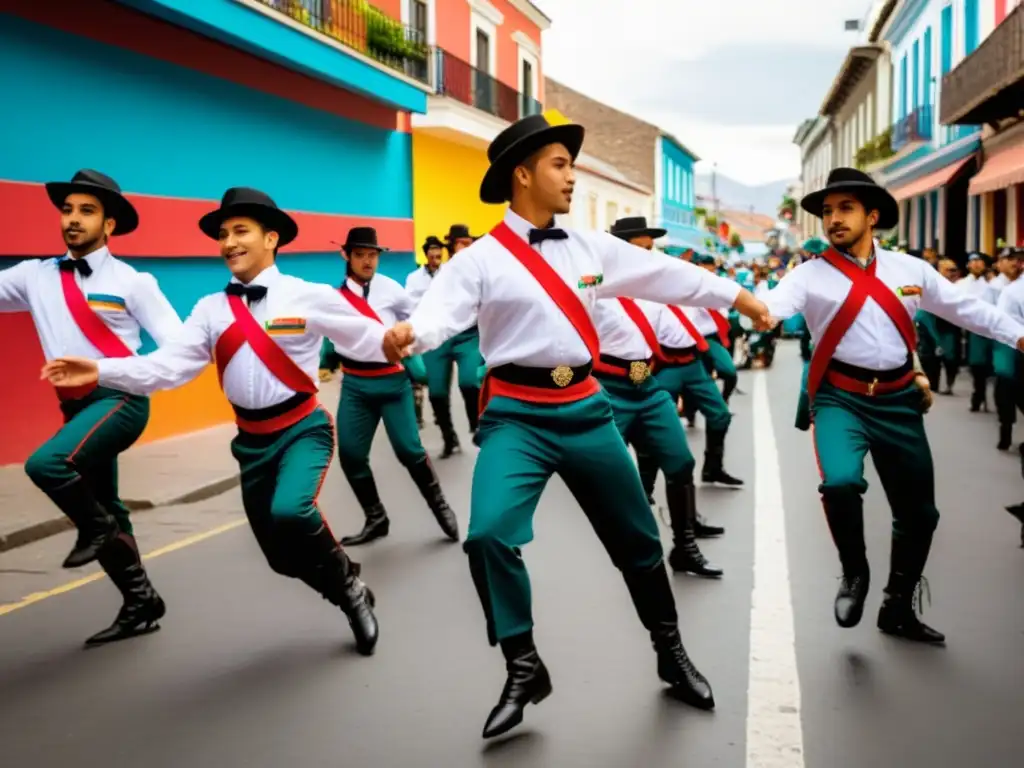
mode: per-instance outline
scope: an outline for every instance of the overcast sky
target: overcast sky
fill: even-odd
[[[748,185],[799,177],[799,151],[791,142],[798,123],[816,113],[849,47],[859,42],[857,33],[843,31],[843,20],[864,18],[871,0],[533,0],[554,21],[542,40],[546,74],[585,94],[657,124],[672,133],[704,160],[699,170],[708,170],[715,160],[721,172]]]

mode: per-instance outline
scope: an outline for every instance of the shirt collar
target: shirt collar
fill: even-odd
[[[103,246],[95,251],[80,259],[85,261],[94,272],[101,267],[106,260],[111,257],[111,255],[107,246]],[[63,257],[61,257],[60,261],[72,259],[70,251],[67,251]]]
[[[536,227],[531,223],[512,211],[511,208],[507,208],[504,218],[504,222],[512,231],[523,239],[528,241],[529,232]]]
[[[269,267],[264,270],[246,285],[255,285],[269,287],[281,274],[276,264]],[[237,283],[241,283],[241,281],[233,275],[230,282]]]
[[[363,296],[369,292],[368,289],[372,283],[372,279],[364,285],[351,277],[352,276],[347,276],[345,282],[349,289],[358,295]]]

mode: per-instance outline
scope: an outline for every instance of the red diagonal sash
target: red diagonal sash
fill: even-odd
[[[698,352],[706,352],[709,348],[709,344],[705,338],[700,334],[693,323],[680,307],[673,305],[666,305],[669,310],[676,318],[695,341]]]
[[[896,326],[911,355],[916,348],[916,332],[912,318],[895,293],[876,276],[877,256],[863,269],[834,250],[830,249],[819,257],[823,259],[851,281],[851,288],[839,310],[830,322],[813,352],[809,368],[807,386],[808,399],[812,401],[823,378],[834,353],[845,334],[853,324],[868,298],[873,299]]]
[[[712,309],[707,310],[715,324],[719,340],[724,347],[729,348],[731,343],[730,336],[730,324],[728,320],[720,311]]]
[[[73,271],[60,271],[61,283],[66,304],[72,317],[79,329],[89,342],[106,358],[130,357],[134,354],[114,331],[108,327],[91,307],[77,282]]]
[[[593,362],[599,361],[600,351],[599,337],[595,326],[583,303],[575,292],[544,259],[541,255],[510,229],[507,224],[501,222],[489,233],[515,257],[538,282],[577,332],[585,344]]]
[[[235,321],[218,339],[215,348],[215,357],[219,380],[223,390],[223,373],[231,359],[244,343],[248,343],[256,355],[272,374],[283,384],[294,391],[314,395],[318,392],[317,386],[313,381],[264,330],[252,315],[240,296],[226,296]]]
[[[645,341],[652,351],[653,357],[663,361],[664,356],[657,338],[655,330],[642,310],[632,298],[619,297],[619,302],[630,319],[637,327]]]
[[[353,291],[349,287],[346,282],[339,290],[341,294],[359,313],[368,318],[382,324],[383,322],[375,311],[363,297],[359,296]]]

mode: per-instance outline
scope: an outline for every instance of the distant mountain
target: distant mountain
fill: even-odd
[[[757,186],[749,186],[718,173],[715,182],[715,190],[718,200],[718,208],[748,211],[753,207],[753,212],[775,217],[782,198],[792,180],[781,180]],[[697,197],[704,198],[703,204],[707,207],[712,207],[712,174],[696,174],[695,179],[695,190]]]

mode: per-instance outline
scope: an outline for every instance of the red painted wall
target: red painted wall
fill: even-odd
[[[498,31],[499,41],[497,52],[497,78],[502,82],[519,90],[519,44],[511,37],[517,32],[522,32],[540,47],[541,37],[540,30],[506,0],[495,0],[495,6],[504,14],[504,23]],[[535,97],[542,101],[544,81],[542,67],[543,61],[538,59],[537,85],[538,91]]]
[[[437,25],[436,44],[456,57],[468,62],[471,54],[470,45],[470,21],[471,15],[470,4],[464,0],[436,0],[436,21]]]
[[[1008,0],[994,0],[995,12],[995,24],[998,25],[1005,19],[1007,12]]]

